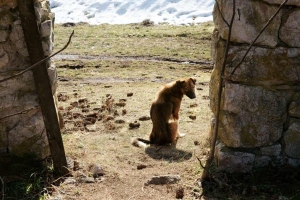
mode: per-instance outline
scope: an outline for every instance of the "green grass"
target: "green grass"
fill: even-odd
[[[65,45],[73,29],[75,32],[71,44],[63,53],[68,54],[93,55],[106,56],[130,56],[147,57],[168,58],[194,61],[210,59],[210,40],[212,31],[214,27],[212,22],[211,22],[190,26],[176,26],[161,24],[153,26],[143,26],[139,24],[119,25],[110,25],[106,24],[95,26],[84,24],[77,25],[73,27],[64,27],[61,25],[55,25],[54,34],[55,32],[55,51],[60,49]]]

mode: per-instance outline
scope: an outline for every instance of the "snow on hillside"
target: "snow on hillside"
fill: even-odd
[[[50,0],[51,11],[55,13],[55,23],[75,22],[86,22],[90,24],[100,24],[104,23],[115,24],[124,24],[141,22],[147,18],[156,23],[165,22],[172,24],[183,24],[203,22],[212,20],[212,11],[215,0]]]

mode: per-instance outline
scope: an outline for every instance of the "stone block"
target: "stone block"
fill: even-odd
[[[250,44],[256,37],[264,26],[273,15],[278,7],[277,5],[270,5],[260,1],[242,0],[236,0],[236,13],[234,21],[232,30],[231,41],[237,43],[243,43]],[[277,15],[255,43],[257,45],[262,45],[271,47],[275,47],[278,42],[278,32],[280,25],[281,20],[282,12],[278,12],[280,13]],[[219,11],[215,3],[213,14],[215,26],[219,31],[220,35],[223,39],[227,40],[229,31],[227,24],[223,20]],[[232,1],[224,0],[217,0],[221,12],[227,22],[229,23],[232,15]]]
[[[256,156],[254,162],[254,168],[256,168],[265,167],[269,165],[271,161],[271,158],[268,156]]]
[[[279,144],[276,144],[268,146],[261,147],[260,150],[262,155],[271,156],[279,156],[281,153],[281,144],[277,143]]]
[[[300,47],[300,28],[299,30],[300,22],[299,20],[300,16],[300,10],[296,10],[293,12],[289,13],[288,19],[284,21],[283,24],[280,29],[279,34],[280,39],[286,44],[290,47]]]
[[[279,140],[282,135],[283,125],[286,120],[287,114],[286,110],[288,97],[284,92],[267,90],[261,87],[255,87],[237,84],[226,83],[224,88],[223,101],[221,107],[219,136],[222,142],[223,142],[230,147],[234,147],[251,148],[270,145]],[[215,107],[217,103],[213,102],[213,107]]]
[[[218,169],[218,170],[223,171],[230,173],[246,173],[251,171],[252,170],[255,158],[255,155],[250,153],[244,152],[234,151],[234,149],[226,147],[224,144],[220,143],[216,146],[215,155],[215,159]]]
[[[300,119],[291,119],[290,124],[288,129],[283,135],[283,139],[284,151],[290,158],[299,159],[300,157]]]

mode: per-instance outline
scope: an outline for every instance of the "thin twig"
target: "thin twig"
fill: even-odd
[[[199,162],[200,166],[204,169],[205,167],[202,163],[200,159],[197,157],[196,157]]]
[[[219,121],[220,115],[221,97],[223,86],[223,77],[222,79],[225,70],[226,62],[228,55],[229,48],[230,44],[231,35],[233,23],[235,16],[235,0],[233,0],[232,13],[231,22],[230,20],[228,36],[226,44],[225,54],[224,58],[223,63],[219,77],[218,97],[217,101],[216,120],[213,134],[212,135],[212,139],[211,143],[210,152],[208,159],[207,159],[205,167],[202,174],[201,179],[203,181],[208,179],[209,177],[209,170],[211,165],[214,158],[215,147],[218,133]]]
[[[232,76],[236,70],[243,62],[246,57],[254,44],[257,40],[267,27],[277,15],[281,9],[287,2],[289,0],[285,0],[279,7],[278,9],[272,17],[268,20],[267,24],[263,27],[259,33],[250,45],[240,62],[238,63],[230,74],[230,76]]]
[[[55,53],[54,53],[47,57],[34,64],[22,71],[12,76],[5,78],[1,80],[0,79],[0,83],[14,78],[21,75],[30,70],[38,66],[42,63],[61,52],[67,48],[71,41],[71,39],[74,34],[74,29],[69,37],[69,39],[65,46],[61,49]]]
[[[0,121],[10,117],[22,114],[26,114],[30,111],[36,109],[38,109],[38,107],[34,107],[36,108],[32,108],[25,110],[24,110],[20,112],[8,115],[4,117],[0,118]]]

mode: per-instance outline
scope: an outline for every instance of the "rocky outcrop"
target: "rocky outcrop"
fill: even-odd
[[[231,172],[248,172],[255,168],[269,165],[278,166],[289,164],[293,166],[300,166],[300,111],[300,58],[300,31],[299,27],[300,7],[299,1],[289,1],[278,14],[256,42],[245,59],[232,76],[230,75],[233,70],[242,59],[249,46],[278,8],[281,1],[257,0],[236,0],[236,14],[233,25],[230,48],[224,74],[226,78],[222,92],[219,134],[219,144],[216,150],[216,159],[219,169]],[[216,114],[216,107],[219,76],[225,53],[225,47],[228,34],[228,27],[222,18],[225,18],[229,23],[232,13],[232,1],[218,0],[213,12],[215,27],[213,34],[213,45],[212,53],[215,64],[212,74],[210,85],[210,104],[212,111]]]
[[[0,152],[9,152],[17,155],[30,154],[32,153],[39,157],[44,158],[50,154],[43,118],[39,105],[33,77],[31,72],[27,72],[22,75],[8,81],[0,83],[0,106],[1,110],[0,115]],[[31,65],[28,54],[17,6],[17,0],[5,0],[1,2],[0,15],[0,79],[3,79],[23,70]],[[53,43],[53,34],[52,29],[54,16],[50,11],[49,1],[43,0],[41,1],[35,1],[34,6],[37,19],[37,23],[40,29],[44,52],[45,56],[50,55],[52,51]],[[56,67],[49,61],[48,64],[49,67],[48,72],[51,82],[53,95],[55,94],[57,83]]]

